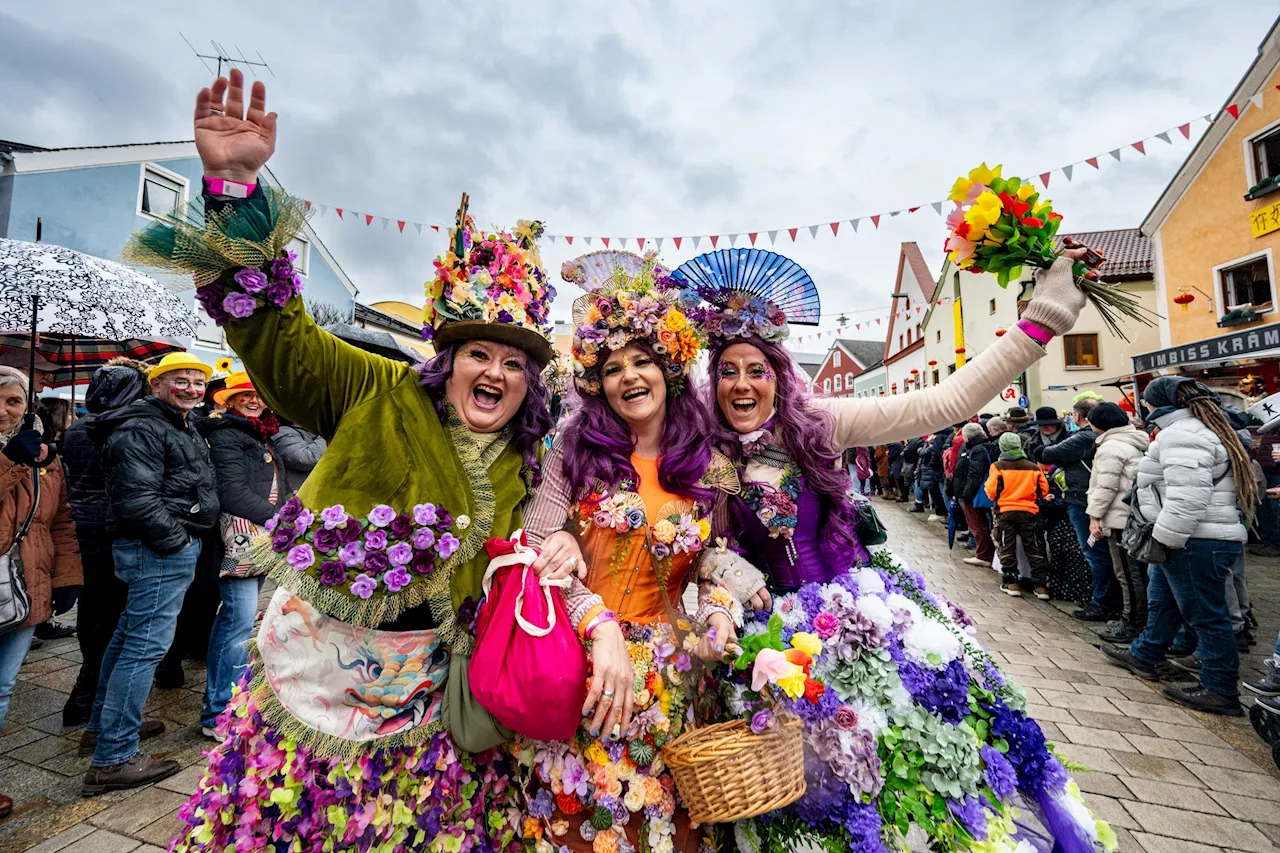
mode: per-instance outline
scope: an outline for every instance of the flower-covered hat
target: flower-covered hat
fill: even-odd
[[[576,300],[573,307],[573,321],[576,327],[572,350],[576,383],[583,392],[596,396],[601,390],[600,370],[607,352],[621,349],[634,340],[647,344],[660,359],[667,381],[669,393],[678,393],[691,364],[706,343],[700,331],[690,323],[683,308],[692,306],[685,303],[680,284],[672,279],[670,271],[658,264],[655,252],[642,257],[626,251],[607,250],[590,253],[564,264],[560,272],[564,280],[581,286],[587,293]]]
[[[820,319],[820,301],[816,286],[807,272],[792,260],[773,252],[754,248],[718,250],[698,256],[681,265],[671,276],[690,293],[708,303],[696,312],[697,319],[715,348],[726,346],[735,338],[757,336],[769,342],[782,342],[790,335],[790,324],[817,325]]]
[[[478,230],[467,210],[468,197],[464,195],[448,252],[434,261],[435,277],[427,286],[428,301],[424,308],[423,338],[443,347],[458,341],[481,339],[504,343],[524,349],[543,369],[552,359],[550,309],[556,291],[545,275],[536,241],[543,231],[542,222],[519,221],[514,232],[485,233]]]

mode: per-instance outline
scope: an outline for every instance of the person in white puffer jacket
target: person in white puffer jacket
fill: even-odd
[[[1142,518],[1154,522],[1153,538],[1169,550],[1165,562],[1149,566],[1148,613],[1145,628],[1129,647],[1102,646],[1109,659],[1143,678],[1154,679],[1178,631],[1186,624],[1189,639],[1195,639],[1201,664],[1197,686],[1164,688],[1163,693],[1170,700],[1197,710],[1233,716],[1243,713],[1238,697],[1239,657],[1226,598],[1226,582],[1248,536],[1242,515],[1251,516],[1258,503],[1258,489],[1247,452],[1219,406],[1219,397],[1203,384],[1185,377],[1156,378],[1143,393],[1143,401],[1153,410],[1146,420],[1160,431],[1137,466],[1136,499]]]
[[[1090,535],[1106,542],[1111,556],[1113,570],[1120,586],[1123,602],[1121,619],[1099,635],[1105,642],[1129,642],[1136,638],[1146,623],[1147,572],[1145,563],[1131,560],[1120,544],[1121,534],[1131,513],[1126,497],[1135,480],[1139,464],[1151,443],[1146,433],[1130,424],[1128,415],[1115,403],[1100,403],[1089,412],[1088,421],[1099,434],[1096,439],[1088,490],[1086,511],[1090,519]]]

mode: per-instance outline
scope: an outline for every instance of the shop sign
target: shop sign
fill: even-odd
[[[1280,229],[1280,201],[1272,205],[1258,210],[1249,215],[1253,238],[1257,238]]]
[[[1280,348],[1280,323],[1258,329],[1238,332],[1202,341],[1132,356],[1133,374],[1149,373],[1156,369],[1176,367],[1183,364],[1242,358],[1268,350]]]

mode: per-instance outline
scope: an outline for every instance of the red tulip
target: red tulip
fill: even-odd
[[[1021,224],[1029,227],[1038,228],[1043,228],[1045,224],[1043,220],[1036,217],[1024,216],[1019,220]]]

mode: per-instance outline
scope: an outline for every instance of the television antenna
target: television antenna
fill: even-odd
[[[257,68],[265,68],[274,77],[274,73],[260,53],[257,51],[258,61],[247,60],[241,48],[234,46],[239,58],[232,56],[226,47],[210,38],[213,54],[201,54],[180,31],[179,35],[212,74],[215,70],[208,65],[208,59],[218,62],[216,74],[217,78],[222,76],[224,63],[230,68],[241,66],[247,67],[254,76],[258,76]]]

